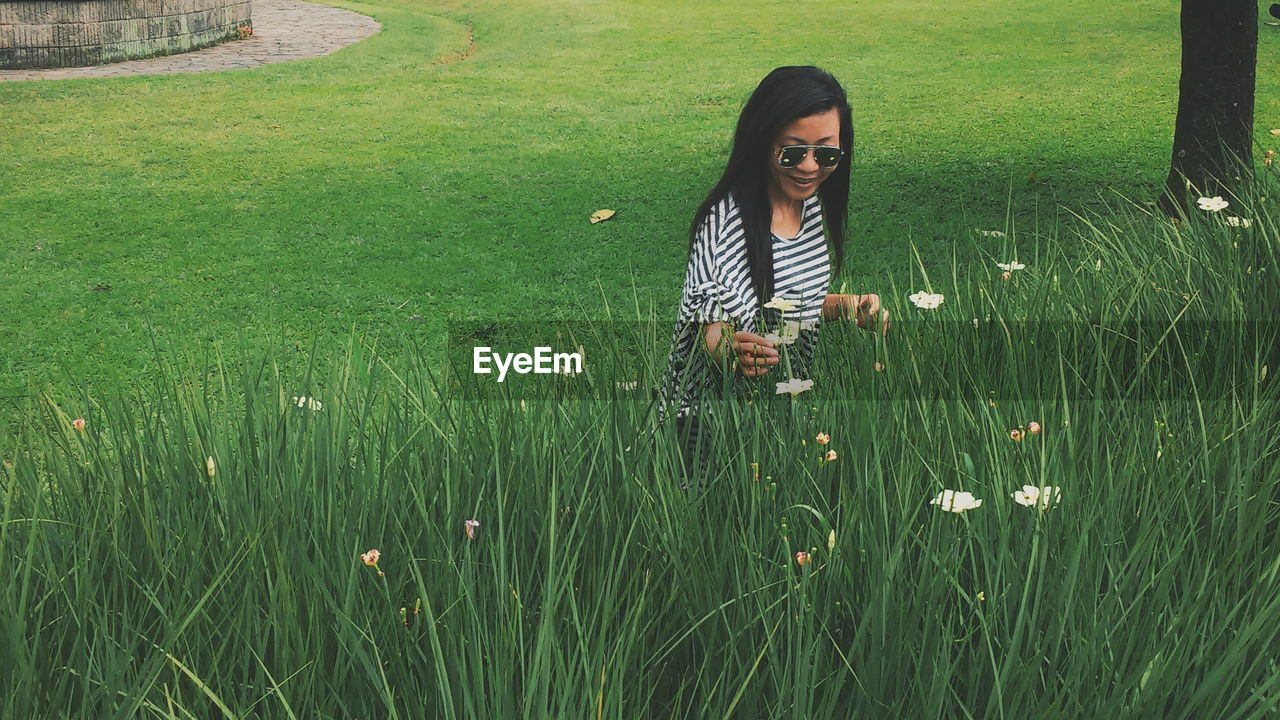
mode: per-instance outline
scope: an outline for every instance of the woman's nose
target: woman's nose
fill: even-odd
[[[801,162],[798,165],[798,169],[808,172],[813,172],[819,169],[819,167],[815,157],[815,149],[809,148]]]

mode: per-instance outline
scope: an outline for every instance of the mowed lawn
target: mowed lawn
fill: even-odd
[[[855,111],[857,141],[848,261],[837,283],[859,292],[909,286],[915,270],[914,244],[925,267],[950,267],[955,240],[979,227],[1014,231],[1024,257],[1059,224],[1115,195],[1151,200],[1166,172],[1176,104],[1179,49],[1177,2],[955,3],[907,1],[702,4],[652,1],[450,0],[335,4],[377,17],[383,32],[331,56],[232,72],[106,79],[0,83],[0,395],[12,402],[35,390],[86,385],[99,391],[136,384],[157,368],[156,350],[202,356],[206,349],[271,348],[287,360],[343,343],[353,332],[388,357],[439,352],[453,317],[532,319],[595,311],[604,302],[645,307],[673,320],[686,254],[686,230],[692,212],[721,169],[739,107],[761,77],[779,64],[818,64],[843,80]],[[1263,148],[1280,122],[1276,27],[1261,27],[1257,133]],[[611,221],[591,226],[587,216],[600,207],[618,211]],[[885,298],[890,308],[906,305],[905,297]]]

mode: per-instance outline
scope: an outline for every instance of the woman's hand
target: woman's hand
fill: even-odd
[[[873,319],[878,315],[881,319],[881,333],[887,333],[891,326],[889,319],[889,310],[881,308],[878,294],[866,294],[855,297],[855,308],[854,315],[858,326],[863,329],[870,329]]]
[[[824,320],[854,320],[861,329],[871,329],[874,317],[881,317],[881,332],[886,333],[890,329],[889,310],[881,308],[878,295],[874,294],[859,295],[855,294],[828,294],[823,303],[822,316]]]
[[[761,377],[768,373],[769,367],[780,362],[778,350],[761,335],[745,331],[737,331],[731,333],[729,347],[734,361],[734,369],[747,377]],[[726,323],[714,323],[705,326],[706,350],[716,362],[721,361],[720,346],[726,331],[732,331]]]

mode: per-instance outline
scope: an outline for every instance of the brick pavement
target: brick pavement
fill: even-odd
[[[127,76],[128,75],[190,73],[252,67],[264,64],[326,55],[368,37],[381,30],[381,25],[370,17],[336,7],[295,0],[253,0],[253,35],[249,38],[187,53],[89,67],[0,71],[0,81]]]

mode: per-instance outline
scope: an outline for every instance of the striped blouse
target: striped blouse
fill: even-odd
[[[736,203],[731,196],[716,204],[696,233],[686,273],[678,317],[671,341],[672,347],[660,389],[660,422],[675,408],[677,416],[687,416],[707,393],[718,388],[720,374],[703,353],[693,354],[702,325],[722,321],[730,323],[736,330],[784,335],[783,323],[799,322],[798,339],[788,349],[794,377],[806,378],[816,342],[822,306],[830,286],[831,270],[823,228],[821,206],[817,194],[804,201],[801,226],[796,238],[786,239],[773,235],[774,297],[794,301],[799,307],[780,316],[778,310],[761,308],[752,284],[744,232]],[[772,392],[775,383],[787,380],[783,363],[777,364],[762,378],[746,378],[736,372],[734,383],[756,383]]]

